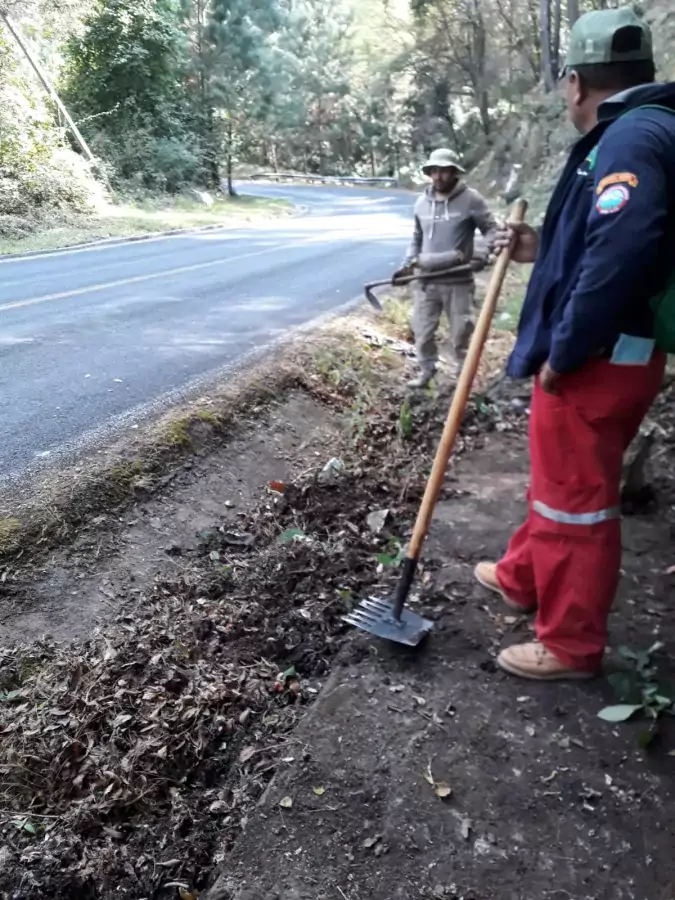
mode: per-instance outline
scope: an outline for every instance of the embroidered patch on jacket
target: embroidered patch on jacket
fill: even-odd
[[[616,172],[618,173],[613,173],[601,179],[596,189],[598,196],[609,186],[617,184],[625,184],[632,188],[638,187],[639,181],[637,176],[629,172]]]
[[[619,212],[628,202],[630,198],[630,193],[628,188],[622,184],[606,187],[598,198],[596,204],[596,210],[602,215],[607,215]]]

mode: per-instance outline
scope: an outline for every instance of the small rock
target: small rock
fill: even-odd
[[[230,811],[230,807],[226,802],[222,800],[216,800],[211,804],[209,808],[209,812],[216,815],[224,814]]]
[[[384,528],[389,517],[390,513],[389,509],[373,510],[367,517],[366,521],[369,529],[375,534],[380,534]]]
[[[335,458],[331,458],[319,474],[318,479],[319,483],[324,484],[328,484],[336,482],[345,471],[345,464],[341,459]]]

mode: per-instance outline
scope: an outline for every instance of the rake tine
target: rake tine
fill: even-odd
[[[360,627],[366,627],[374,625],[382,621],[379,617],[360,613],[353,613],[344,617],[343,620]]]
[[[349,616],[344,616],[342,621],[357,628],[361,630],[370,631],[368,623],[364,622],[357,618]]]
[[[359,608],[385,613],[392,611],[392,604],[385,601],[370,599],[365,599],[359,604]]]
[[[368,612],[358,610],[360,611],[354,611],[347,617],[344,619],[348,618],[353,621],[356,620],[366,622],[375,622],[380,621],[381,617]]]

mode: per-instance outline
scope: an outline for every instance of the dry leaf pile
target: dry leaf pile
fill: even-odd
[[[343,467],[331,467],[328,478],[321,466],[290,486],[272,482],[254,513],[236,534],[216,527],[202,534],[199,553],[183,556],[185,571],[179,580],[158,582],[146,596],[128,603],[116,621],[84,643],[68,645],[45,644],[0,650],[0,859],[3,871],[0,899],[158,897],[204,888],[213,867],[228,850],[281,760],[303,754],[290,735],[305,705],[315,695],[336,651],[344,612],[373,586],[397,575],[380,562],[407,534],[446,408],[445,400],[412,411],[413,440],[402,440],[399,429],[400,398],[380,399],[365,411],[356,446]],[[473,408],[466,419],[464,445],[494,420]],[[374,509],[387,509],[386,524],[375,533],[367,524]],[[292,665],[292,674],[281,678],[278,674]]]

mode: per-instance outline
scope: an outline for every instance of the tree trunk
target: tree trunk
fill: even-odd
[[[532,44],[533,58],[536,67],[535,76],[538,81],[541,77],[542,71],[542,58],[541,33],[537,6],[539,0],[528,0],[528,12],[529,26],[527,38]]]
[[[569,26],[572,27],[580,16],[579,0],[567,0],[567,18]]]
[[[491,122],[489,104],[489,94],[487,90],[481,90],[478,99],[478,103],[482,127],[485,135],[489,138],[491,131]]]
[[[552,76],[557,84],[560,75],[561,68],[560,61],[561,35],[562,23],[562,0],[553,0],[554,4],[554,17],[551,54],[552,60]]]
[[[212,108],[208,106],[206,117],[206,130],[207,134],[206,139],[205,170],[206,168],[208,186],[214,189],[219,190],[221,186],[220,181],[220,174],[218,144],[214,119],[214,112]]]
[[[542,69],[542,73],[545,90],[549,92],[553,91],[555,87],[555,81],[553,74],[551,48],[552,44],[551,37],[551,11],[550,4],[551,0],[540,0],[540,17],[541,39]]]
[[[233,198],[238,196],[233,184],[233,130],[232,119],[230,115],[227,121],[227,141],[226,160],[227,186],[228,196]]]

